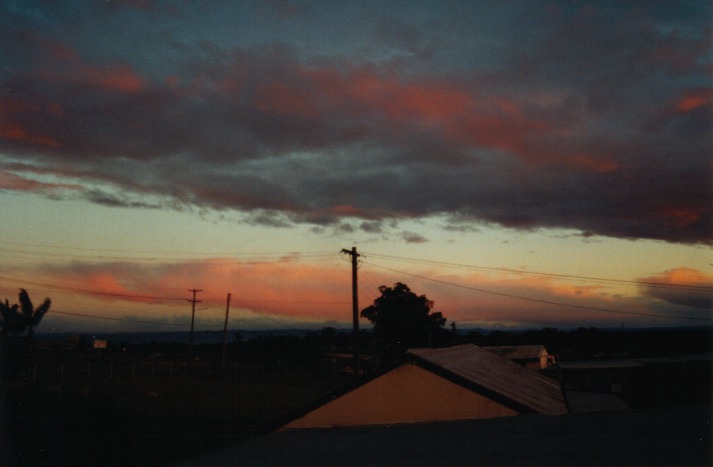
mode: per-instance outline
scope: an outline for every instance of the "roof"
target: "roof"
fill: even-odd
[[[418,363],[425,368],[455,380],[491,397],[523,408],[527,411],[553,415],[567,413],[567,406],[559,384],[555,381],[523,367],[482,348],[470,344],[440,349],[411,349],[407,354],[415,358]]]
[[[488,346],[480,347],[503,357],[509,359],[538,359],[548,352],[543,345],[519,345],[517,346]]]

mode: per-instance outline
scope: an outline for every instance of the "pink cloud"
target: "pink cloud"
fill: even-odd
[[[568,120],[544,119],[531,111],[538,96],[526,96],[516,99],[496,94],[479,94],[477,83],[455,81],[446,76],[440,79],[404,79],[389,73],[366,68],[348,68],[342,72],[330,67],[309,68],[289,63],[268,81],[259,83],[252,104],[259,111],[279,117],[289,117],[301,122],[317,125],[321,122],[343,121],[346,115],[353,119],[352,130],[343,134],[355,136],[357,127],[373,127],[368,131],[379,133],[387,130],[393,139],[398,140],[412,134],[426,132],[442,139],[444,144],[476,148],[486,147],[510,152],[533,164],[572,167],[603,173],[615,172],[621,165],[607,153],[584,153],[580,144],[566,150],[557,142],[548,143],[550,135],[555,142],[563,134],[572,131],[573,122]],[[236,79],[216,83],[217,89],[230,93],[238,92],[250,78],[250,72],[241,68],[231,71]]]
[[[0,139],[51,149],[62,147],[61,143],[53,137],[33,129],[30,125],[22,122],[32,122],[33,118],[48,116],[55,118],[60,117],[63,112],[62,107],[58,104],[36,103],[14,98],[6,98],[0,97]]]
[[[133,68],[127,65],[113,65],[106,67],[84,66],[68,77],[71,80],[88,86],[95,87],[105,90],[119,92],[128,94],[142,91],[147,85],[146,80],[140,77]]]
[[[92,303],[104,303],[101,315],[114,316],[129,308],[154,317],[159,309],[164,310],[162,317],[183,316],[189,310],[190,288],[203,289],[198,295],[202,319],[217,319],[224,309],[228,292],[232,293],[231,316],[255,319],[320,322],[332,321],[349,324],[351,319],[351,274],[347,263],[336,265],[305,262],[296,257],[277,261],[240,261],[228,258],[218,258],[179,263],[132,264],[128,263],[78,264],[42,268],[47,281],[65,288],[51,291],[53,300],[64,309],[74,306],[85,309]],[[542,326],[618,325],[623,322],[639,325],[667,322],[650,316],[651,298],[692,306],[701,306],[702,294],[652,287],[646,288],[646,296],[622,295],[607,285],[580,284],[542,276],[505,276],[488,274],[442,275],[437,269],[413,271],[416,277],[375,269],[366,264],[360,269],[359,304],[362,310],[378,297],[380,284],[389,286],[398,281],[407,283],[415,293],[425,295],[435,303],[434,311],[441,311],[448,320],[467,325]],[[680,268],[646,280],[663,284],[713,284],[712,278],[694,270]]]
[[[123,63],[91,64],[85,60],[76,48],[62,41],[38,35],[28,35],[23,39],[36,47],[37,53],[36,59],[37,75],[46,81],[93,87],[111,92],[132,93],[140,91],[146,87],[146,80],[140,77],[132,66]]]
[[[43,192],[50,192],[59,189],[81,190],[83,187],[72,184],[68,184],[46,183],[31,179],[19,176],[11,172],[0,170],[0,190],[4,190],[30,192],[34,191]]]
[[[691,307],[709,309],[713,308],[713,276],[688,267],[681,267],[669,270],[657,275],[640,280],[650,285],[642,285],[642,289],[646,295],[669,303]]]
[[[232,304],[235,308],[243,308],[270,315],[297,318],[341,319],[350,308],[350,274],[348,268],[337,271],[333,268],[290,261],[249,263],[228,259],[212,259],[186,263],[151,265],[131,265],[124,263],[60,267],[55,270],[53,282],[67,287],[100,292],[94,296],[106,301],[117,302],[164,303],[153,297],[171,299],[189,298],[188,290],[194,288],[204,290],[198,298],[205,304],[221,306],[228,292],[233,293]]]
[[[709,109],[713,108],[713,90],[707,89],[696,89],[688,92],[677,100],[674,104],[675,110],[679,113],[687,113],[696,110],[696,109],[708,107]]]

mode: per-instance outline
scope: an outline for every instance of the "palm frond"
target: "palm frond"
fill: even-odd
[[[37,326],[40,322],[45,314],[48,312],[51,305],[51,301],[48,297],[43,302],[34,312],[30,325],[33,327]]]
[[[32,302],[29,297],[29,295],[25,289],[20,289],[19,298],[22,312],[25,317],[28,321],[32,318],[34,312],[34,308]]]

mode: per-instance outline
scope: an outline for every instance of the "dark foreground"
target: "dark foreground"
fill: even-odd
[[[632,411],[551,416],[534,415],[485,420],[378,427],[298,430],[279,432],[179,464],[183,466],[260,465],[533,465],[713,465],[711,445],[713,437],[711,405],[693,405]]]
[[[112,344],[98,352],[78,341],[68,348],[64,343],[38,343],[32,357],[7,345],[0,357],[0,465],[168,465],[188,459],[199,459],[187,465],[236,464],[252,465],[309,464],[369,465],[538,464],[711,465],[711,404],[712,358],[692,359],[686,356],[712,353],[713,343],[709,329],[669,332],[608,332],[586,329],[570,332],[546,330],[510,335],[500,334],[461,336],[454,344],[472,341],[478,345],[511,345],[544,343],[562,357],[561,374],[553,375],[569,390],[607,393],[615,391],[633,412],[570,415],[565,417],[528,416],[507,419],[363,429],[320,430],[294,433],[269,433],[296,412],[354,381],[333,355],[345,353],[350,336],[326,330],[301,337],[265,336],[244,341],[236,338],[223,365],[220,345],[197,346],[191,359],[186,345],[158,343],[136,345]],[[585,365],[567,369],[566,364],[585,361]]]
[[[23,378],[2,381],[3,389],[0,393],[0,467],[55,465],[87,466],[164,465],[247,440],[270,431],[276,420],[324,395],[343,382],[339,379],[303,371],[246,369],[237,374],[211,373],[191,374],[141,373],[115,367],[113,379],[99,374],[100,368],[91,367],[93,374],[65,375],[63,382],[46,381],[48,374],[39,374],[37,383],[31,374]]]

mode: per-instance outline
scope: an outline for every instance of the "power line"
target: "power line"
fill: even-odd
[[[251,310],[252,313],[256,313],[254,317],[241,316],[241,317],[235,319],[231,318],[231,322],[240,321],[246,321],[250,323],[267,322],[277,323],[285,327],[293,329],[299,329],[293,327],[285,321],[279,319],[275,317],[270,317],[265,314],[258,314],[253,310]],[[222,313],[225,311],[217,306],[210,306],[204,309],[208,310]],[[218,326],[216,323],[214,326]]]
[[[116,293],[70,287],[31,281],[0,276],[0,279],[5,280],[57,289],[94,295],[110,296],[120,298],[153,300],[180,301],[186,300],[182,297],[167,297]],[[351,302],[329,301],[297,300],[274,300],[246,299],[240,298],[239,303],[274,303],[297,304],[324,305],[345,305]],[[219,299],[206,299],[205,302],[219,302]]]
[[[327,301],[288,300],[267,300],[245,299],[242,298],[238,300],[241,302],[256,303],[279,303],[302,304],[306,304],[329,305],[344,305],[349,304],[349,302]]]
[[[635,285],[641,285],[649,287],[688,289],[706,291],[713,291],[713,286],[686,284],[669,284],[647,281],[627,280],[595,277],[574,275],[531,271],[525,271],[513,269],[481,266],[430,260],[400,257],[391,255],[375,254],[366,253],[365,256],[378,258],[398,260],[408,262],[432,264],[443,266],[499,272],[502,272],[519,275],[528,275],[568,279],[576,279],[588,281]]]
[[[510,294],[468,286],[431,278],[389,268],[365,261],[362,262],[383,269],[421,279],[469,290],[510,298],[551,305],[612,313],[653,317],[675,319],[680,319],[702,321],[713,321],[713,319],[706,318],[682,316],[678,317],[674,316],[649,313],[628,311],[616,310],[606,308],[578,305],[539,299]]]
[[[94,259],[144,260],[194,260],[197,258],[186,258],[191,256],[208,257],[213,256],[252,259],[264,257],[273,259],[277,258],[295,256],[302,258],[327,257],[333,257],[333,253],[324,251],[302,252],[297,251],[277,252],[204,252],[171,251],[151,250],[132,250],[112,249],[90,248],[23,243],[6,241],[0,241],[0,244],[13,245],[24,247],[43,248],[67,251],[75,250],[80,251],[104,253],[125,253],[139,255],[154,255],[159,257],[128,256],[123,254],[119,256],[85,255],[62,253],[35,252],[4,248],[0,248],[0,251],[45,256],[76,257],[82,257]],[[160,255],[183,255],[178,257],[165,257]]]
[[[83,289],[31,281],[0,276],[0,279],[15,282],[34,285],[56,289],[65,290],[93,295],[108,296],[120,298],[151,300],[164,300],[168,301],[179,300],[185,300],[185,298],[177,297],[168,297],[152,296],[133,294],[127,294],[99,291],[95,290]]]
[[[52,309],[49,314],[56,314],[67,315],[86,318],[112,321],[121,322],[126,322],[140,324],[144,324],[166,326],[184,326],[184,324],[175,323],[157,322],[139,320],[124,318],[114,318],[94,315],[81,313],[60,311]]]

